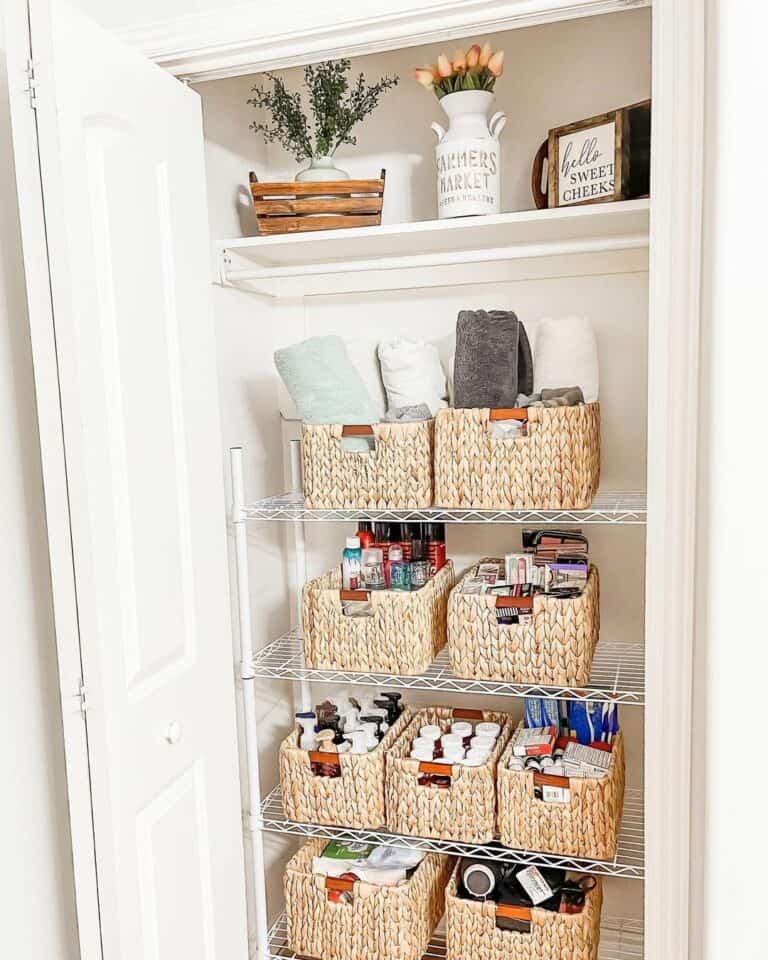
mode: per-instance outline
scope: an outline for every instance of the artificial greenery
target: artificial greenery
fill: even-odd
[[[247,101],[250,105],[267,110],[271,115],[271,122],[254,121],[250,126],[253,131],[262,135],[267,142],[277,142],[299,162],[311,158],[331,155],[343,143],[355,145],[356,139],[350,131],[375,109],[382,94],[399,83],[399,77],[383,77],[376,83],[368,85],[362,72],[351,87],[349,82],[350,60],[345,58],[306,66],[304,70],[304,82],[312,123],[305,112],[301,93],[287,89],[284,81],[274,73],[265,73],[272,88],[253,87],[254,96]]]

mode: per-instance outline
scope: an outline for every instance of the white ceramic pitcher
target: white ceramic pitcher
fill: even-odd
[[[489,120],[488,116],[495,98],[492,92],[467,90],[448,94],[439,101],[449,120],[447,132],[438,122],[431,125],[438,137],[436,148],[438,218],[444,218],[497,213],[501,212],[500,179],[501,154],[499,136],[506,123],[506,118],[502,112],[495,113]]]

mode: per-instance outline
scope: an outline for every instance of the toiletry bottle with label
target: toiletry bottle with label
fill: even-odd
[[[378,522],[374,524],[374,541],[372,547],[381,549],[384,563],[388,561],[388,553],[392,538],[390,526],[389,522]]]
[[[412,540],[411,577],[411,586],[414,590],[419,589],[426,584],[430,576],[430,570],[424,541],[418,539]]]
[[[404,560],[401,546],[393,544],[389,552],[389,560],[387,566],[389,574],[389,586],[391,590],[400,591],[409,591],[411,588],[410,564]]]
[[[441,523],[426,523],[425,539],[427,546],[427,552],[430,569],[430,575],[433,576],[445,565],[446,561],[445,524]]]
[[[362,560],[361,577],[363,590],[382,590],[386,589],[386,584],[384,568],[383,555],[381,549],[375,547],[371,547],[362,550]]]
[[[365,549],[371,547],[374,542],[373,523],[366,521],[360,521],[358,524],[357,536],[360,542],[361,549]]]
[[[360,575],[361,577],[361,552],[359,539],[355,536],[346,538],[346,547],[343,552],[342,565],[342,588],[345,590],[355,591],[361,589]]]

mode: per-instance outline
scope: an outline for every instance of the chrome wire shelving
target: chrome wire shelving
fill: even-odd
[[[499,844],[478,844],[403,836],[385,830],[364,830],[345,827],[297,823],[286,818],[283,809],[279,785],[263,800],[257,826],[268,832],[294,835],[306,838],[321,837],[396,847],[404,847],[432,852],[504,862],[559,868],[581,872],[641,880],[644,875],[644,826],[642,789],[626,790],[616,855],[613,860],[607,861],[568,857],[545,853],[504,847]]]
[[[490,510],[456,509],[437,507],[408,510],[312,509],[306,508],[302,494],[290,493],[244,504],[242,514],[244,519],[255,521],[277,520],[282,521],[326,522],[361,520],[403,522],[491,523],[498,524],[527,523],[566,524],[618,524],[641,525],[646,523],[646,496],[644,492],[599,492],[589,509],[581,510]]]
[[[613,643],[602,641],[597,645],[589,683],[585,687],[546,686],[460,678],[451,673],[446,650],[441,651],[425,673],[416,676],[315,669],[306,667],[303,656],[301,636],[295,633],[289,633],[255,652],[249,678],[336,683],[449,693],[512,697],[538,696],[561,700],[609,701],[629,705],[644,705],[644,649],[642,644]]]
[[[606,917],[601,921],[601,933],[598,960],[643,960],[643,925],[640,920]],[[305,960],[292,951],[288,944],[286,915],[281,915],[272,927],[269,934],[268,960]],[[436,932],[424,956],[424,960],[446,960],[447,956],[445,938]]]

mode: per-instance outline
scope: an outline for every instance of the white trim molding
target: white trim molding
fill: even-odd
[[[647,679],[645,761],[646,823],[645,956],[667,960],[689,960],[692,697],[693,636],[699,385],[699,348],[703,182],[705,49],[705,5],[699,0],[655,0],[653,23],[653,143],[649,273],[650,279],[648,397],[648,516],[646,566],[646,665]]]
[[[649,6],[652,0],[451,0],[403,7],[399,12],[377,13],[361,18],[335,18],[330,4],[316,4],[313,21],[311,12],[290,29],[285,29],[289,16],[283,4],[247,3],[209,13],[196,14],[123,30],[120,35],[130,45],[178,77],[197,82],[276,69],[345,56],[357,56],[481,33],[486,33]]]

